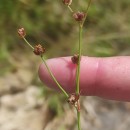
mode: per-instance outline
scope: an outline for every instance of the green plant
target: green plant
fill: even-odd
[[[57,86],[63,93],[67,99],[69,104],[70,104],[75,107],[75,108],[77,112],[77,118],[78,130],[81,130],[80,121],[80,83],[79,85],[80,81],[80,69],[81,53],[82,39],[82,35],[84,23],[87,17],[89,7],[90,7],[91,0],[89,0],[88,6],[87,7],[85,11],[85,12],[80,11],[76,12],[75,13],[71,7],[70,7],[72,3],[72,0],[63,0],[63,2],[68,8],[72,14],[73,17],[78,24],[79,28],[79,33],[78,40],[79,38],[78,50],[78,54],[74,55],[71,59],[74,65],[75,63],[76,65],[76,82],[75,93],[71,94],[68,94],[60,84],[55,77],[48,66],[44,58],[45,48],[43,47],[39,44],[33,47],[26,39],[25,36],[26,36],[26,32],[25,32],[24,28],[22,28],[18,29],[18,33],[21,38],[23,38],[23,39],[32,50],[33,50],[34,54],[40,56],[46,67],[50,75],[57,85]],[[54,105],[53,105],[54,107],[56,106]],[[56,99],[55,101],[57,101]]]

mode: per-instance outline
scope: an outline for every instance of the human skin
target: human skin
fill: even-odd
[[[124,101],[130,101],[130,57],[126,56],[116,57],[103,58],[89,57],[82,56],[81,60],[80,81],[80,87],[81,95],[88,96],[96,96],[101,97],[106,99]],[[65,90],[69,93],[74,93],[75,91],[75,85],[76,69],[76,65],[72,63],[71,58],[72,57],[58,57],[60,58],[56,58],[47,60],[47,63],[55,77]],[[39,68],[39,76],[42,82],[43,82],[48,86],[57,90],[58,90],[58,88],[54,81],[53,81],[44,64],[41,64]]]

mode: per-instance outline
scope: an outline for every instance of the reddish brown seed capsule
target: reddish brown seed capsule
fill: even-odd
[[[77,94],[73,93],[75,94],[71,94],[68,99],[68,103],[72,105],[79,111],[80,111],[80,105],[79,100],[80,96],[81,95]]]
[[[75,20],[80,22],[81,20],[82,22],[85,17],[85,13],[83,12],[77,12],[73,14],[73,16]]]
[[[18,28],[18,33],[21,38],[25,37],[26,33],[24,28],[20,28],[19,30]]]
[[[44,48],[39,44],[34,47],[34,51],[33,51],[35,55],[41,55],[45,52],[45,48]]]
[[[72,57],[71,58],[71,59],[74,64],[78,64],[79,58],[79,56],[80,55],[76,54]]]
[[[76,102],[79,100],[80,95],[78,95],[74,93],[70,95],[68,99],[68,103],[72,104],[73,106],[75,103]]]
[[[75,94],[71,94],[68,99],[68,101],[67,99],[68,103],[71,103],[69,104],[74,105],[76,101]]]
[[[66,5],[71,5],[72,1],[73,0],[63,0],[63,3]]]

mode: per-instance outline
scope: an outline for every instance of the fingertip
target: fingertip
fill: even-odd
[[[81,60],[80,81],[80,87],[81,93],[82,95],[91,96],[97,96],[109,99],[124,100],[130,100],[130,94],[129,96],[130,90],[130,86],[129,88],[130,81],[129,76],[130,78],[130,57],[116,57],[102,58],[86,57],[82,57]],[[47,63],[51,70],[57,80],[65,90],[69,93],[75,92],[76,85],[76,79],[75,81],[76,75],[76,65],[72,64],[71,57],[61,57],[59,58],[58,58],[47,60]],[[56,84],[52,79],[46,68],[44,64],[39,65],[39,71],[38,71],[41,81],[45,83],[48,86],[54,89],[58,89],[58,88]]]
[[[76,84],[76,65],[72,63],[71,58],[72,57],[62,57],[58,58],[52,59],[46,61],[50,69],[59,83],[60,83],[65,90],[70,93],[75,92]],[[94,85],[96,73],[98,62],[98,58],[96,58],[82,57],[81,62],[81,67],[80,80],[80,84],[81,88],[80,89],[83,95],[92,95],[94,92]],[[50,75],[46,69],[45,65],[43,64],[41,64],[39,68],[39,76],[42,82],[43,82],[49,87],[57,89],[57,85],[54,82],[50,76]]]
[[[71,59],[71,57],[59,57],[61,58],[56,58],[47,60],[46,62],[51,71],[56,79],[65,90],[70,93],[74,92],[74,88],[75,84],[74,80],[75,80],[76,65],[72,64]],[[50,74],[47,70],[44,64],[42,63],[39,67],[38,73],[41,81],[49,87],[54,89],[59,90],[58,86],[56,84],[53,80]]]

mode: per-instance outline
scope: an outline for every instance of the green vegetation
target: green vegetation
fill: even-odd
[[[71,17],[70,13],[62,3],[62,0],[0,0],[0,62],[0,67],[4,68],[0,71],[0,75],[4,71],[9,71],[11,64],[9,58],[12,54],[12,52],[16,51],[16,55],[20,52],[21,56],[24,52],[28,53],[26,49],[22,45],[23,41],[18,37],[17,32],[18,27],[24,27],[27,31],[27,39],[34,44],[38,42],[44,44],[47,49],[46,57],[64,56],[74,54],[78,48],[76,43],[78,42],[78,35],[77,26],[74,21]],[[83,54],[91,56],[103,56],[126,55],[130,55],[130,0],[120,0],[116,1],[112,0],[93,0],[92,4],[89,10],[87,21],[85,23],[85,28],[83,32],[84,36],[83,45]],[[49,99],[50,108],[56,110],[56,113],[60,113],[63,108],[59,108],[59,99],[56,95],[53,99]],[[86,4],[86,0],[73,0],[74,6],[78,3],[80,3],[82,9],[85,10]],[[79,9],[75,9],[76,11]]]
[[[45,46],[49,47],[50,56],[56,56],[61,55],[71,54],[69,48],[74,48],[77,36],[76,27],[73,20],[69,14],[69,12],[62,3],[62,1],[56,0],[50,1],[52,0],[9,0],[0,0],[0,14],[1,18],[0,23],[0,35],[1,39],[0,44],[1,45],[0,49],[1,53],[0,55],[0,59],[7,57],[9,51],[13,50],[18,47],[20,48],[21,46],[19,42],[21,42],[17,36],[16,29],[22,26],[27,30],[28,34],[28,38],[34,43],[39,41],[46,44]],[[122,50],[123,52],[128,49],[130,38],[130,9],[129,11],[130,4],[130,0],[120,0],[116,1],[110,0],[105,1],[103,0],[93,1],[92,5],[90,9],[88,19],[86,23],[86,30],[84,30],[85,40],[84,38],[84,43],[86,47],[84,47],[84,54],[91,55],[103,56],[118,55]],[[83,11],[86,3],[86,0],[79,1],[77,0],[74,4],[80,3]],[[53,47],[58,45],[60,46],[59,53],[55,55]],[[68,51],[67,53],[63,52],[63,50]],[[66,36],[68,40],[66,44],[66,42]],[[69,44],[71,40],[71,44],[67,45]],[[79,9],[74,9],[77,10]]]
[[[62,0],[4,0],[0,0],[0,58],[1,62],[0,67],[3,68],[2,72],[10,69],[6,68],[6,64],[10,64],[8,59],[12,52],[16,50],[24,53],[25,49],[20,38],[18,37],[17,32],[18,27],[24,27],[27,31],[27,39],[33,44],[39,42],[45,45],[47,49],[47,57],[52,57],[70,55],[76,52],[77,49],[76,42],[78,42],[77,36],[78,36],[77,26],[74,21],[71,17],[70,13],[62,3]],[[130,53],[130,21],[130,0],[117,0],[119,1],[107,0],[108,1],[101,0],[97,1],[93,0],[91,7],[89,11],[88,18],[85,24],[84,35],[83,54],[91,56],[102,56],[125,55],[129,55]],[[83,11],[86,6],[86,0],[78,1],[80,0],[75,0],[73,6],[76,7],[75,5],[79,2]]]

